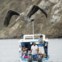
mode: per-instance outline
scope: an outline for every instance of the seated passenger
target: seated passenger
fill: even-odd
[[[27,53],[28,55],[27,50],[29,48],[27,48],[23,46],[22,49],[22,57],[24,58],[28,58],[28,56]]]

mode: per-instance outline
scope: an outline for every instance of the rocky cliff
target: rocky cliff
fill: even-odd
[[[16,36],[20,36],[22,34],[31,34],[32,32],[32,28],[33,30],[32,26],[32,22],[30,23],[26,23],[23,18],[25,18],[23,17],[27,15],[26,14],[29,12],[33,5],[37,5],[38,6],[44,10],[45,10],[47,14],[47,19],[45,16],[42,12],[38,11],[37,10],[37,14],[36,12],[31,18],[34,18],[34,33],[41,33],[45,34],[49,37],[51,38],[55,38],[62,37],[62,20],[61,22],[62,18],[62,3],[61,5],[62,1],[62,0],[0,0],[0,38],[10,38]],[[10,25],[7,27],[6,27],[3,25],[5,17],[8,11],[9,9],[10,11],[10,9],[15,11],[19,13],[25,12],[24,13],[24,15],[22,15],[18,21],[16,23],[15,20],[16,20],[18,16],[13,16],[10,22]]]

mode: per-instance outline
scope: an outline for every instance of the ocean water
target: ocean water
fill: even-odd
[[[19,42],[18,44],[19,39],[6,39],[2,40],[1,38],[0,43],[0,62],[20,62],[19,59],[20,59],[19,56]],[[48,44],[49,42],[48,49],[49,58],[47,62],[62,62],[62,39],[49,39]]]
[[[50,39],[49,42],[49,50],[48,48],[49,55],[50,59],[49,57],[49,62],[62,62],[62,39]]]

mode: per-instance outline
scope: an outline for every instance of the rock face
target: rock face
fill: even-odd
[[[10,38],[14,36],[20,36],[22,34],[32,34],[33,32],[32,28],[33,30],[32,26],[33,28],[32,23],[32,22],[27,24],[24,20],[25,19],[23,19],[30,10],[34,4],[35,5],[36,5],[43,9],[45,12],[46,10],[46,12],[48,15],[47,19],[42,12],[38,11],[37,10],[37,14],[36,12],[31,18],[34,18],[34,33],[41,33],[45,34],[50,37],[53,38],[58,37],[62,37],[62,20],[61,22],[62,16],[62,3],[61,5],[62,1],[62,0],[9,0],[3,1],[5,0],[0,0],[0,16],[1,14],[0,19],[0,38]],[[3,25],[5,17],[8,11],[9,9],[10,11],[10,9],[15,11],[19,13],[20,13],[24,12],[24,16],[23,14],[17,22],[14,21],[17,19],[17,16],[13,16],[11,20],[10,25],[7,27],[6,27]]]

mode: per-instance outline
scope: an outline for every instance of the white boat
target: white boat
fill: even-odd
[[[26,48],[30,49],[27,51],[30,51],[32,43],[35,42],[37,45],[38,47],[39,45],[44,48],[45,53],[47,56],[48,51],[47,53],[48,48],[48,43],[46,42],[46,38],[44,34],[28,34],[29,35],[24,35],[22,39],[20,39],[19,44],[19,48],[20,58],[20,62],[23,61],[21,62],[31,62],[29,61],[28,61],[29,57],[29,54],[27,52],[28,55],[24,57],[23,57],[21,52],[22,50],[22,46],[25,46],[25,48],[27,44],[28,47]],[[39,39],[41,35],[43,36],[43,41],[45,41],[44,44],[40,44],[39,41]],[[44,57],[42,60],[45,61],[46,58]],[[45,44],[46,46],[47,47],[45,51]],[[30,61],[32,62],[33,61],[35,60]],[[37,60],[36,59],[36,61],[37,61]],[[38,62],[39,62],[39,61],[38,60]],[[41,62],[42,62],[43,61],[41,61]],[[46,45],[46,44],[47,44],[47,45]]]

